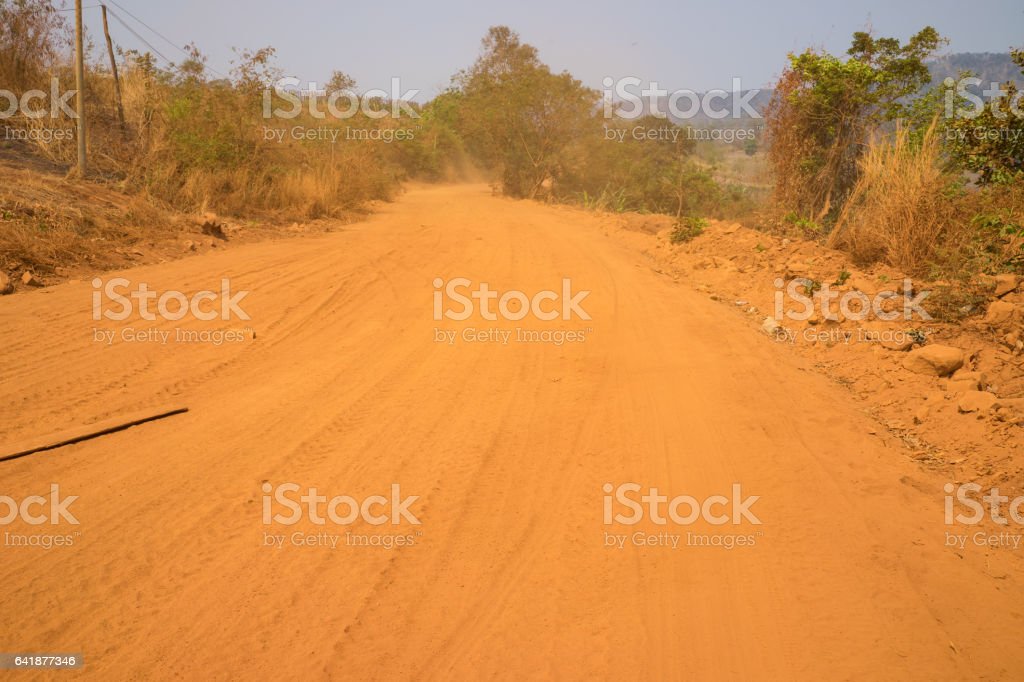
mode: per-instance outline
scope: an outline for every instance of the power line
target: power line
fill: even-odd
[[[165,60],[169,64],[173,66],[174,62],[161,52],[147,40],[144,38],[137,32],[115,13],[108,8],[108,14],[115,19],[127,30],[131,33],[139,40],[148,47],[156,54]]]
[[[173,41],[142,20],[127,9],[114,0],[109,0],[113,5],[117,7],[127,15],[177,50],[188,58],[192,58],[192,55]],[[204,63],[204,68],[217,75],[223,78],[228,78],[228,77]],[[118,19],[120,22],[127,27],[123,20]],[[135,36],[141,38],[138,34],[132,31]],[[148,42],[145,44],[152,46]]]
[[[108,0],[114,5],[124,12],[128,16],[149,30],[177,50],[188,56],[187,52],[177,44],[143,21],[129,11],[114,0]]]

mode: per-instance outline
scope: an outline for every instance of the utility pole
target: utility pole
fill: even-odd
[[[75,5],[76,37],[76,78],[78,150],[78,168],[80,177],[84,178],[86,174],[86,128],[84,98],[85,92],[83,30],[83,13],[82,0],[76,0]]]
[[[109,30],[107,14],[107,5],[101,4],[103,25],[114,82],[114,86],[116,102],[120,125],[123,134],[127,132],[120,84],[113,46]]]

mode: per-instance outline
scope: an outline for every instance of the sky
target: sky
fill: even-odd
[[[854,31],[870,29],[876,35],[905,39],[927,24],[951,40],[944,52],[1006,52],[1011,45],[1024,45],[1024,3],[1019,0],[906,0],[868,1],[794,0],[720,3],[713,0],[571,0],[435,0],[372,2],[353,0],[276,0],[84,0],[87,28],[102,47],[101,1],[172,61],[183,58],[177,48],[193,41],[209,58],[209,67],[222,74],[230,72],[233,47],[253,49],[270,45],[277,49],[277,67],[303,81],[325,82],[336,68],[356,78],[360,92],[370,88],[390,89],[392,78],[400,78],[401,90],[420,90],[413,100],[426,101],[446,87],[454,73],[474,62],[487,27],[504,24],[518,32],[523,41],[538,47],[541,59],[556,71],[567,70],[588,86],[601,90],[603,78],[639,77],[671,90],[731,89],[733,78],[740,78],[742,90],[770,86],[784,67],[786,54],[812,46],[843,54]],[[113,18],[110,29],[115,44],[129,48],[146,47]],[[172,46],[130,18],[133,14],[172,42]]]

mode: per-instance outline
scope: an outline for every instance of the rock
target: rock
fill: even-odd
[[[21,278],[22,283],[27,286],[38,287],[42,287],[43,283],[30,271],[26,271]]]
[[[950,375],[962,366],[964,362],[964,354],[960,349],[936,344],[924,346],[910,351],[902,363],[904,368],[916,373],[942,377]]]
[[[1000,410],[1005,410],[1017,416],[1024,417],[1024,398],[999,398],[996,402],[995,407]]]
[[[1008,408],[1002,407],[996,407],[995,419],[998,421],[1007,423],[1018,424],[1024,421],[1024,418],[1016,414]]]
[[[994,326],[1002,326],[1012,321],[1015,314],[1016,307],[1013,303],[1005,301],[994,301],[989,306],[984,321]]]
[[[961,369],[956,372],[950,379],[950,387],[954,384],[968,384],[970,388],[962,390],[983,390],[987,384],[987,377],[984,373],[965,370]]]
[[[211,223],[206,223],[201,228],[203,234],[215,237],[222,240],[227,240],[227,237],[221,224]]]
[[[781,328],[781,326],[774,318],[770,317],[766,317],[762,325],[762,329],[767,333],[772,335],[776,335]]]
[[[980,389],[978,382],[967,380],[951,380],[947,385],[947,391],[950,393],[964,393],[973,391],[977,391]]]
[[[883,336],[881,342],[882,347],[892,351],[905,352],[910,350],[916,343],[915,339],[910,334],[902,333]]]
[[[930,414],[930,406],[926,404],[920,407],[914,414],[914,420],[915,424],[921,424],[927,419]]]
[[[187,251],[196,251],[196,243],[191,240],[186,240],[183,244],[183,248]]]
[[[968,391],[961,396],[958,402],[958,409],[961,413],[988,412],[997,402],[997,398],[993,393],[982,391]]]
[[[798,276],[810,274],[810,266],[806,263],[795,259],[788,262],[785,267],[787,276]]]
[[[13,293],[14,287],[9,278],[4,272],[0,272],[0,295],[7,295]]]
[[[848,280],[848,284],[852,291],[858,291],[866,294],[870,296],[874,295],[879,290],[878,286],[866,278],[855,276]]]
[[[995,296],[1000,297],[1015,291],[1019,285],[1019,280],[1016,274],[1008,273],[995,276]]]

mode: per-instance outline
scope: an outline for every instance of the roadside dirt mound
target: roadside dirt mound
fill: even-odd
[[[18,154],[8,148],[0,150],[0,295],[87,278],[99,272],[162,262],[260,240],[332,231],[365,213],[353,213],[349,218],[298,222],[282,218],[262,220],[235,220],[206,212],[185,213],[146,197],[123,193],[116,185],[73,179],[60,168],[30,155]]]
[[[908,454],[923,465],[943,471],[954,480],[975,480],[985,485],[1020,491],[1024,483],[1024,297],[1019,279],[1012,274],[981,278],[967,287],[941,282],[908,281],[904,274],[883,265],[867,270],[854,267],[849,256],[811,241],[779,237],[727,222],[712,221],[704,233],[687,243],[671,244],[672,218],[659,216],[607,215],[607,231],[645,254],[652,269],[700,292],[721,304],[722,314],[747,318],[835,381],[845,386],[886,429],[876,434],[882,441],[902,443]],[[902,312],[905,286],[910,300],[928,291],[919,305],[934,318],[886,321],[873,314],[862,320],[853,302],[846,307],[855,314],[846,316],[837,303],[844,294],[862,292],[885,313]],[[836,319],[826,319],[822,305],[815,306],[807,320],[789,319],[786,309],[804,310],[785,291],[793,279],[811,282],[797,287],[798,294],[824,285],[838,297],[829,307]],[[914,360],[920,349],[954,348],[963,359],[953,371],[924,371]],[[778,316],[777,302],[780,298],[784,315]]]

